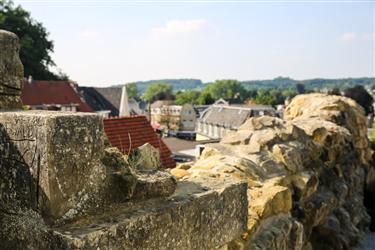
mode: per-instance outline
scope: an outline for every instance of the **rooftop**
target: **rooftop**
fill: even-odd
[[[209,124],[213,124],[233,129],[237,129],[241,125],[250,117],[257,116],[253,111],[264,111],[264,114],[273,115],[275,114],[275,110],[271,106],[265,105],[213,105],[205,110],[202,114],[199,120],[202,122]]]
[[[92,112],[94,111],[84,100],[77,90],[76,84],[66,81],[43,81],[35,80],[30,83],[25,81],[21,96],[22,101],[24,105],[71,105],[73,104],[79,106],[77,111],[84,112]]]
[[[129,116],[125,117],[120,117],[104,119],[104,129],[107,136],[112,146],[119,148],[123,153],[127,154],[138,147],[146,143],[149,143],[160,151],[160,157],[162,164],[166,167],[171,168],[175,166],[175,162],[172,158],[172,152],[155,132],[147,120],[145,116]]]
[[[97,88],[91,87],[80,87],[78,88],[80,92],[85,99],[86,102],[96,111],[102,111],[106,110],[110,111],[110,116],[118,116],[119,112],[118,108],[113,105],[110,101],[97,90]]]

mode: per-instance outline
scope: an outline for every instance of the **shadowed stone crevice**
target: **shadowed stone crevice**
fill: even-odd
[[[371,218],[370,231],[375,232],[375,182],[375,169],[373,165],[368,169],[368,171],[366,174],[367,178],[366,181],[366,185],[364,189],[364,204],[367,210],[367,211]]]

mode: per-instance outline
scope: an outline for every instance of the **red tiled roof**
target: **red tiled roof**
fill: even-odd
[[[83,112],[94,112],[94,110],[85,102],[81,99],[81,95],[77,92],[76,87],[73,83],[66,81],[32,81],[32,83],[25,82],[24,85],[21,96],[22,101],[24,105],[44,105],[42,104],[51,105],[59,105],[78,104],[78,111]]]
[[[125,117],[121,117],[104,119],[104,129],[107,136],[112,146],[119,148],[122,152],[128,154],[132,150],[146,143],[149,143],[160,151],[160,156],[162,164],[166,167],[171,168],[175,167],[176,163],[171,157],[172,153],[168,147],[164,143],[159,136],[155,133],[153,129],[147,120],[145,116],[129,116]]]

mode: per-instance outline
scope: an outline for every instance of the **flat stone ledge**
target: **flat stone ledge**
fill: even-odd
[[[178,182],[176,193],[167,199],[155,199],[113,206],[106,211],[101,212],[102,215],[93,215],[69,225],[54,229],[54,235],[64,242],[72,249],[214,249],[223,245],[238,237],[246,229],[247,219],[247,183],[236,183],[230,180],[220,180],[195,178]]]

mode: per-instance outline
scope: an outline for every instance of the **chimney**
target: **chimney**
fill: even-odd
[[[119,116],[121,117],[125,116],[129,116],[130,115],[129,110],[129,105],[127,92],[126,87],[126,85],[125,84],[122,88],[122,92],[120,105]]]

